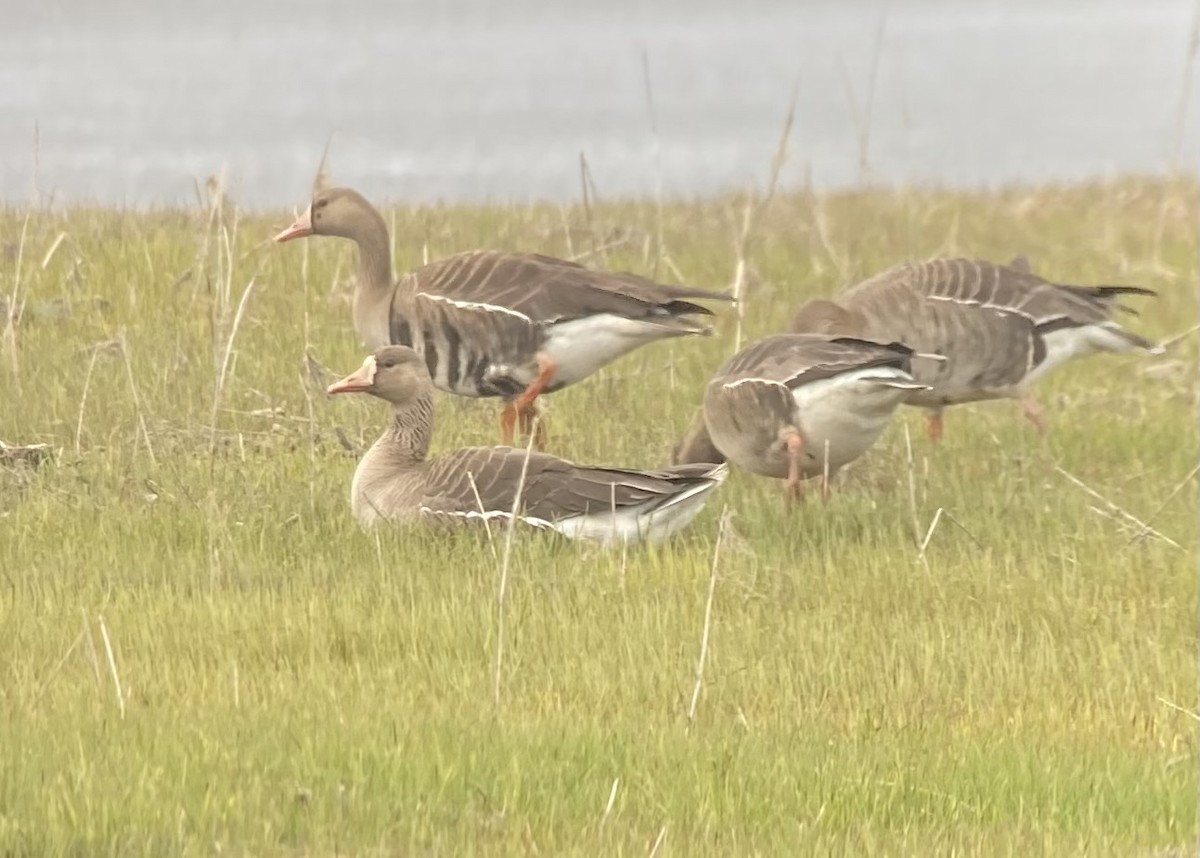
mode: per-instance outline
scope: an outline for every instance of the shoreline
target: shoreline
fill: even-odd
[[[928,182],[912,183],[879,181],[826,187],[782,182],[775,192],[776,198],[814,197],[825,199],[855,198],[869,195],[963,198],[1006,198],[1014,195],[1134,186],[1190,189],[1194,193],[1200,186],[1200,170],[1167,169],[1160,171],[1133,171],[1077,178],[1001,182],[993,184],[967,185]],[[237,184],[221,186],[214,175],[197,181],[192,205],[149,202],[126,204],[77,200],[64,202],[55,198],[54,190],[41,191],[42,200],[0,199],[0,211],[44,210],[58,212],[109,211],[133,214],[146,214],[188,211],[208,205],[199,195],[220,188],[226,201],[237,204]],[[458,200],[448,199],[412,201],[390,196],[371,197],[370,188],[358,188],[378,205],[389,209],[506,211],[515,209],[574,208],[584,206],[582,195],[562,200],[550,198]],[[750,195],[763,196],[765,181],[710,194],[662,196],[661,205],[672,208],[741,203]],[[589,199],[588,205],[602,207],[656,206],[661,202],[655,195],[609,196],[599,193]],[[270,216],[307,202],[306,194],[299,194],[295,203],[272,206],[238,206],[239,212],[251,217]],[[328,184],[339,184],[335,175]]]

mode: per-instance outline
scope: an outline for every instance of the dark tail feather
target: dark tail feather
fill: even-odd
[[[915,350],[900,341],[891,341],[887,342],[857,337],[843,336],[837,336],[832,338],[831,342],[842,344],[866,346],[878,348],[885,348],[901,356],[910,357],[915,354]]]
[[[719,300],[732,302],[735,298],[731,291],[718,292],[682,286],[671,286],[671,294],[672,302],[678,302],[682,303],[679,299]]]
[[[1121,295],[1135,295],[1156,296],[1157,292],[1142,287],[1118,285],[1082,286],[1068,285],[1062,285],[1059,287],[1083,297],[1108,302]]]
[[[730,290],[719,292],[697,288],[684,284],[668,284],[660,283],[644,276],[627,272],[609,272],[609,274],[632,285],[643,287],[653,287],[662,301],[663,306],[673,303],[683,303],[683,299],[734,301],[734,296]]]
[[[678,300],[673,300],[659,306],[659,309],[672,316],[693,315],[704,315],[713,316],[716,314],[712,310],[704,306],[686,301]]]
[[[1141,287],[1118,285],[1082,286],[1068,285],[1059,285],[1060,288],[1086,300],[1097,303],[1111,311],[1118,311],[1133,316],[1140,315],[1135,309],[1117,303],[1117,299],[1123,295],[1157,296],[1156,291]]]

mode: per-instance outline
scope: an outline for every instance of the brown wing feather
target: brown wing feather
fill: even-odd
[[[731,300],[732,295],[687,287],[662,284],[634,274],[596,271],[572,262],[536,254],[477,251],[448,257],[417,270],[415,291],[438,294],[459,301],[499,306],[523,314],[536,323],[556,322],[602,313],[610,313],[634,318],[660,315],[665,317],[691,314],[712,315],[712,310],[686,299]]]
[[[1005,266],[974,259],[942,259],[896,266],[844,291],[836,301],[866,320],[866,333],[875,338],[898,338],[919,351],[944,354],[949,360],[941,365],[921,360],[913,362],[917,380],[937,388],[936,394],[952,400],[971,398],[1017,384],[1046,355],[1042,335],[1058,328],[1102,323],[1110,319],[1120,294],[1154,294],[1139,287],[1111,286],[1088,287],[1055,285],[1023,267]],[[1131,342],[1144,342],[1130,333]]]
[[[844,291],[838,298],[839,303],[849,306],[867,299],[876,299],[884,292],[896,293],[907,289],[918,296],[980,306],[990,310],[1015,313],[1027,317],[1035,326],[1062,319],[1073,325],[1095,324],[1108,320],[1116,306],[1116,299],[1122,295],[1156,295],[1152,290],[1134,286],[1080,286],[1054,283],[1031,272],[1028,268],[1001,265],[982,260],[959,258],[898,265]]]
[[[550,455],[535,452],[528,454],[524,449],[496,447],[492,448],[466,448],[449,453],[430,462],[425,473],[425,504],[434,512],[465,512],[469,511],[510,512],[523,468],[525,472],[521,509],[525,515],[549,521],[589,512],[597,513],[638,504],[665,501],[687,488],[709,479],[710,465],[687,465],[654,471],[642,471],[600,467],[579,466]]]
[[[912,355],[910,348],[897,342],[882,343],[853,337],[833,337],[815,334],[781,334],[760,339],[732,357],[717,373],[715,379],[725,383],[752,377],[782,384],[791,388],[851,371],[877,366],[893,366],[909,371]]]

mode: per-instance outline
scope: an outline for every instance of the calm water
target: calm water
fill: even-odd
[[[884,20],[868,155],[872,174],[879,181],[970,184],[1092,176],[1127,170],[1161,171],[1171,163],[1194,0],[893,0],[888,5],[866,0],[725,0],[592,0],[368,0],[356,4],[311,0],[37,0],[0,0],[0,200],[29,200],[37,125],[39,186],[58,200],[145,204],[191,201],[193,180],[226,167],[236,198],[252,205],[291,205],[303,200],[325,140],[334,131],[333,178],[389,200],[573,198],[579,194],[579,152],[587,153],[600,194],[653,194],[659,174],[643,75],[643,52],[648,58],[665,192],[697,195],[764,180],[794,83],[798,80],[797,120],[785,183],[802,183],[807,167],[819,188],[852,184],[861,177],[848,80],[860,105],[865,101],[878,24]],[[1191,106],[1184,159],[1197,163],[1199,111]]]

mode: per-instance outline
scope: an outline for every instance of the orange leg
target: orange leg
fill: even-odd
[[[511,399],[506,404],[500,415],[501,443],[507,446],[511,446],[514,440],[514,432],[518,418],[518,412],[514,403]]]
[[[1020,403],[1023,414],[1034,426],[1040,436],[1045,436],[1048,430],[1048,423],[1043,410],[1039,403],[1031,396],[1027,394],[1021,398]]]
[[[786,440],[786,445],[789,464],[788,477],[786,485],[786,493],[789,507],[803,500],[803,495],[800,466],[802,451],[802,440],[799,434],[792,433]]]
[[[538,372],[534,379],[519,396],[508,401],[500,416],[501,440],[504,445],[511,445],[514,440],[515,431],[518,425],[523,433],[528,433],[538,412],[534,402],[553,378],[556,371],[554,364],[544,355],[538,354]],[[534,447],[539,450],[544,440],[544,431],[539,422]]]
[[[930,441],[934,444],[940,443],[943,433],[943,417],[942,412],[938,410],[929,413],[927,417],[927,430]]]
[[[551,381],[556,373],[557,368],[549,358],[539,353],[537,358],[538,372],[534,379],[513,403],[519,411],[528,409]]]
[[[545,443],[545,434],[544,423],[541,418],[540,412],[535,402],[531,402],[528,406],[517,411],[517,418],[520,431],[523,436],[533,435],[534,449],[543,451]]]

